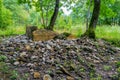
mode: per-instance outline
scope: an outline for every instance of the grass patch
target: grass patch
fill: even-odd
[[[1,30],[0,28],[0,36],[9,36],[13,35],[24,34],[25,32],[25,27],[20,26],[16,26],[16,27],[11,26],[5,29],[3,29]]]
[[[120,26],[114,26],[105,25],[101,26],[97,26],[96,31],[95,30],[96,36],[97,38],[101,38],[106,40],[117,46],[120,46],[120,35],[119,37],[120,33],[119,29],[120,31]],[[62,29],[56,28],[55,31],[59,33],[67,32],[72,34],[78,37],[82,36],[80,35],[84,33],[86,29],[85,24],[78,24],[80,25],[70,26],[68,30],[68,27],[64,27],[64,29]],[[21,26],[17,26],[13,27],[15,26],[12,26],[8,27],[8,28],[4,30],[0,30],[0,36],[8,36],[21,34],[25,34],[25,27]]]
[[[120,26],[109,26],[105,25],[103,26],[98,26],[96,29],[96,34],[97,38],[101,38],[106,40],[112,44],[116,46],[120,47],[120,33],[119,29],[120,31]]]
[[[59,33],[67,32],[72,34],[78,37],[80,37],[80,35],[84,33],[86,29],[85,24],[81,24],[79,25],[72,26],[68,29],[69,28],[60,29],[58,28],[54,30]]]
[[[104,65],[103,68],[105,71],[108,71],[112,69],[112,67],[107,65]]]
[[[118,35],[120,35],[120,31],[118,30],[120,30],[120,26],[109,26],[106,25],[102,26],[98,26],[96,29],[96,34],[97,38],[102,38],[112,40],[120,40],[120,36]]]

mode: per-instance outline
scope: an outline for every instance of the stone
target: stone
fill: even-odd
[[[20,63],[17,61],[13,63],[15,66],[19,65]]]
[[[25,46],[26,50],[31,50],[31,49],[30,45],[27,45]]]
[[[39,30],[35,30],[33,33],[33,40],[36,41],[46,41],[54,38],[58,33],[54,32],[54,31],[42,29],[37,29]]]
[[[27,66],[30,67],[34,67],[34,64],[30,63],[28,63]]]
[[[30,69],[30,72],[33,72],[34,70],[35,69]]]
[[[33,75],[34,79],[39,79],[40,77],[40,73],[38,72],[34,72]]]
[[[52,49],[50,45],[47,44],[46,47],[51,50]]]
[[[26,52],[22,52],[21,54],[20,52],[20,57],[26,57],[27,56]]]
[[[36,61],[37,61],[39,57],[37,56],[31,56],[31,60]]]
[[[43,80],[52,80],[52,77],[50,75],[46,74],[43,76]]]
[[[72,35],[70,35],[66,38],[70,40],[71,39],[76,39],[77,37],[71,34]]]
[[[69,76],[67,76],[66,80],[75,80],[73,77]]]

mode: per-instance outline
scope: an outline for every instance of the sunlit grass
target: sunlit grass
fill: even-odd
[[[0,29],[0,36],[9,36],[13,35],[24,34],[25,32],[25,27],[19,26],[14,26],[16,27],[11,26],[5,29]]]
[[[96,30],[95,31],[97,39],[98,38],[106,39],[107,40],[116,42],[120,42],[120,26],[114,26],[105,25],[101,26],[97,26]],[[73,34],[78,37],[82,36],[80,35],[84,33],[86,29],[84,28],[86,28],[84,23],[83,26],[81,23],[80,25],[72,26],[72,27],[68,29],[64,29],[60,30],[59,29],[55,31],[61,32],[59,33],[65,32],[69,32]]]
[[[97,38],[111,39],[111,40],[115,39],[116,40],[120,40],[120,26],[109,26],[103,25],[105,26],[98,26],[96,29],[96,34]]]
[[[86,29],[85,25],[83,24],[78,24],[80,25],[71,26],[70,28],[58,29],[54,30],[57,31],[59,33],[66,32],[70,33],[76,36],[76,37],[80,37],[80,35],[84,33]]]
[[[120,26],[112,26],[105,25],[101,26],[97,26],[96,31],[96,37],[98,38],[102,38],[110,40],[120,40]],[[70,28],[66,27],[68,28],[60,29],[59,31],[59,28],[57,29],[54,30],[59,33],[66,32],[72,33],[74,35],[78,37],[81,37],[79,36],[85,32],[85,24],[81,24],[79,25],[71,26]],[[8,28],[4,30],[0,30],[0,36],[8,36],[12,35],[25,34],[25,27],[23,26],[16,26],[14,27],[13,25],[12,27],[8,27]]]

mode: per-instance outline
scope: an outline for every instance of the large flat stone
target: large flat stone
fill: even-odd
[[[50,30],[40,29],[36,30],[33,32],[33,40],[36,41],[44,41],[52,39],[57,35],[58,35],[58,33]]]

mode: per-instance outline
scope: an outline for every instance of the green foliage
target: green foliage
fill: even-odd
[[[120,66],[118,69],[117,67],[117,71],[120,75]]]
[[[2,13],[2,17],[1,21],[2,21],[0,24],[1,24],[0,28],[2,28],[2,29],[7,27],[8,26],[12,24],[12,16],[11,18],[12,13],[7,9],[3,7],[2,9],[3,9]]]
[[[119,74],[115,74],[117,75],[112,75],[111,79],[114,80],[120,80]]]
[[[12,76],[10,76],[10,79],[12,80],[16,80],[18,76],[18,72],[14,70],[12,72]]]
[[[54,7],[54,5],[55,1],[53,0],[39,0],[41,1],[37,0],[36,1],[32,0],[34,1],[28,0],[18,0],[18,3],[23,4],[21,3],[26,4],[28,4],[31,9],[34,8],[35,8],[36,11],[39,12],[40,17],[39,15],[40,19],[41,17],[41,22],[40,20],[38,21],[42,23],[41,24],[44,28],[48,26],[50,21],[50,19],[53,13]],[[34,14],[34,16],[35,16],[35,15]],[[32,17],[32,19],[33,19],[33,18]],[[35,23],[35,22],[34,21],[34,23]]]
[[[104,65],[103,68],[105,71],[108,71],[112,69],[112,67],[107,65]]]
[[[119,68],[120,66],[120,61],[116,62],[116,67]]]
[[[26,9],[25,11],[25,6],[23,5],[19,5],[17,2],[17,0],[4,0],[3,3],[5,7],[5,8],[9,9],[12,13],[13,24],[15,25],[16,24],[17,25],[22,24],[26,24],[28,19],[29,15],[27,11]]]
[[[0,30],[0,36],[8,36],[21,34],[25,34],[25,27],[21,26],[10,26],[5,29],[7,30]]]
[[[6,56],[2,55],[0,55],[0,62],[4,61],[3,62],[8,58]]]
[[[119,31],[120,27],[118,26],[112,26],[104,25],[102,26],[98,26],[96,29],[96,34],[97,38],[101,38],[109,40],[120,40],[120,35],[119,37],[120,32]]]
[[[41,25],[40,22],[40,14],[39,13],[34,11],[35,10],[30,10],[29,16],[30,15],[28,19],[28,24],[31,25],[37,25],[37,26]]]
[[[119,47],[120,47],[120,40],[118,39],[105,39],[105,40],[110,42],[111,44],[116,46]]]
[[[9,72],[9,68],[6,64],[5,62],[0,62],[0,71],[3,73],[8,73]]]
[[[0,7],[1,5],[0,10],[0,29],[4,29],[9,25],[12,23],[12,19],[11,15],[12,15],[11,11],[5,8],[3,4],[2,0],[0,2]]]
[[[119,15],[120,11],[119,10],[120,6],[118,5],[120,5],[120,1],[118,0],[109,0],[105,1],[107,0],[102,0],[101,3],[102,1],[100,15],[99,24],[109,24],[110,25],[115,24],[119,24],[120,22],[119,23],[120,19],[119,20],[120,17],[120,13]]]
[[[93,77],[89,80],[102,80],[102,78],[99,74],[96,78]]]
[[[56,23],[56,27],[54,28],[59,29],[68,29],[66,30],[70,31],[72,26],[73,21],[72,23],[72,18],[69,16],[59,16]]]

